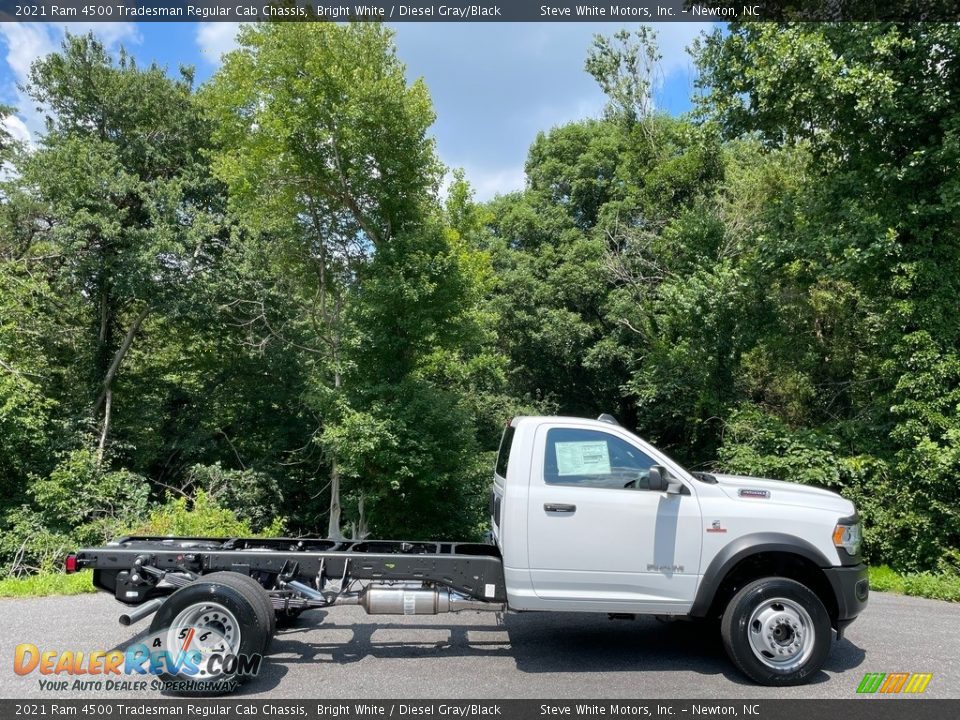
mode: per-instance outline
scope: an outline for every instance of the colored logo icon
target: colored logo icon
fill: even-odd
[[[896,694],[900,693],[917,694],[924,692],[932,678],[932,673],[869,673],[865,674],[855,692],[862,694]]]

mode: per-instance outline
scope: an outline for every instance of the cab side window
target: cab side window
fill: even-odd
[[[547,434],[544,462],[544,482],[551,485],[614,489],[648,489],[649,468],[655,464],[652,459],[634,446],[619,438],[601,431],[569,428],[551,428]]]

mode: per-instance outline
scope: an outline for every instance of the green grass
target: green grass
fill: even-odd
[[[944,574],[925,573],[916,573],[900,574],[886,565],[870,567],[870,584],[872,590],[957,602],[960,602],[960,576]]]
[[[92,582],[92,571],[82,571],[71,575],[55,572],[45,572],[21,578],[7,578],[0,581],[0,597],[36,597],[56,595],[75,595],[96,592]]]

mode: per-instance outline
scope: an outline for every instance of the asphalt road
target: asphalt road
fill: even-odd
[[[294,627],[278,632],[262,674],[241,688],[240,694],[260,698],[634,698],[850,698],[865,672],[934,672],[925,694],[930,697],[960,698],[960,605],[874,592],[866,611],[834,645],[823,671],[808,685],[780,690],[754,686],[732,669],[717,636],[693,622],[660,623],[653,619],[617,620],[586,614],[506,614],[469,612],[434,617],[368,616],[359,608],[347,607],[305,613]],[[43,649],[90,651],[123,647],[146,631],[148,619],[130,628],[117,624],[120,607],[110,596],[102,595],[0,601],[0,697],[61,699],[77,695],[40,691],[37,674],[20,677],[11,671],[15,644],[29,642]],[[154,690],[141,693],[84,693],[81,697],[160,697]]]

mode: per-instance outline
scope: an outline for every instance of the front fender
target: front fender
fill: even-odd
[[[705,617],[723,581],[731,570],[744,559],[756,554],[772,552],[788,553],[800,556],[813,563],[820,568],[832,567],[832,563],[812,544],[801,538],[783,533],[761,532],[742,536],[733,540],[718,552],[705,571],[701,579],[695,599],[689,614],[694,617]]]

